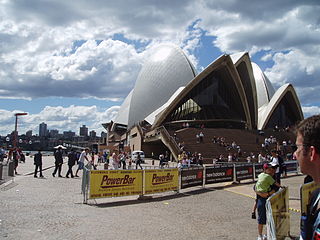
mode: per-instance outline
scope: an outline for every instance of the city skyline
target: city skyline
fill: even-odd
[[[38,124],[45,121],[52,129],[78,131],[79,126],[84,124],[98,133],[104,130],[101,124],[114,119],[124,99],[132,89],[143,64],[148,59],[149,49],[161,43],[174,43],[182,49],[199,72],[221,55],[248,51],[252,61],[259,65],[276,89],[288,82],[293,84],[301,103],[305,117],[320,113],[320,103],[318,95],[320,87],[320,64],[318,60],[320,53],[320,27],[318,19],[320,5],[319,1],[291,1],[279,2],[274,0],[266,2],[238,1],[234,0],[228,1],[173,1],[154,3],[141,0],[134,3],[123,1],[108,3],[78,0],[76,4],[58,0],[51,3],[40,1],[3,1],[0,8],[2,19],[0,33],[4,44],[0,45],[0,117],[1,121],[0,135],[6,135],[14,129],[14,113],[19,112],[28,112],[27,116],[20,117],[18,121],[18,132],[32,131],[37,133]]]

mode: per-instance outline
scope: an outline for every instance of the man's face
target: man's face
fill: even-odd
[[[300,168],[302,173],[306,174],[311,175],[312,171],[312,169],[315,167],[311,164],[310,159],[310,153],[309,149],[302,145],[304,144],[303,140],[303,136],[298,132],[296,139],[296,143],[297,149],[294,153],[294,154],[299,162]]]

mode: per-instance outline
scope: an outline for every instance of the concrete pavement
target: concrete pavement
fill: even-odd
[[[88,205],[82,204],[83,198],[80,192],[81,178],[53,178],[51,174],[53,170],[54,162],[53,157],[45,157],[43,161],[45,179],[33,178],[32,174],[34,167],[32,158],[27,157],[25,164],[21,163],[18,168],[19,175],[15,177],[14,182],[0,187],[0,239],[150,239],[256,239],[257,233],[257,224],[255,220],[250,219],[254,194],[252,190],[253,183],[249,182],[235,185],[228,183],[207,185],[206,189],[198,187],[183,190],[180,194],[170,193],[154,194],[152,199],[138,200],[136,196],[90,200]],[[283,179],[283,185],[289,186],[290,194],[290,208],[300,210],[295,203],[299,197],[298,187],[303,181],[303,176],[296,176]],[[291,210],[291,234],[297,236],[299,232],[299,212]],[[61,174],[65,177],[67,167],[65,163]]]

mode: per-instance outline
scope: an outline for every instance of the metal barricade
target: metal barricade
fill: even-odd
[[[83,203],[87,203],[88,197],[89,185],[90,181],[90,177],[91,165],[86,165],[85,167],[84,165],[83,172],[82,181],[81,190],[81,194],[83,194],[84,199]]]

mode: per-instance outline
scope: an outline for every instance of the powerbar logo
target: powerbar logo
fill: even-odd
[[[156,185],[168,183],[172,181],[174,177],[174,175],[172,175],[169,173],[165,176],[158,176],[157,174],[153,174],[152,183],[152,185]]]
[[[131,177],[128,175],[126,175],[122,178],[111,178],[107,176],[109,175],[104,175],[101,182],[101,188],[114,188],[128,186],[133,185],[134,182],[136,178],[135,177]]]

